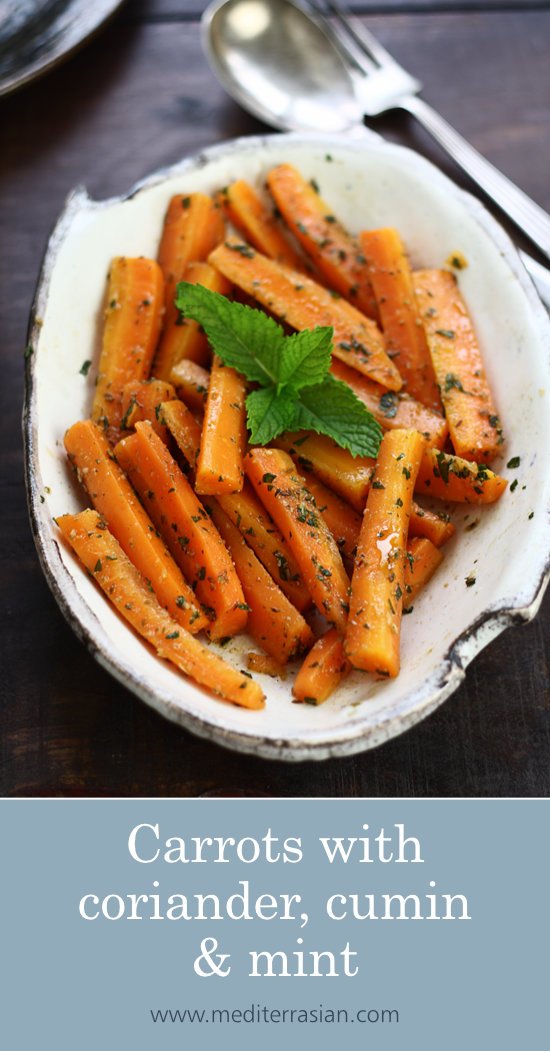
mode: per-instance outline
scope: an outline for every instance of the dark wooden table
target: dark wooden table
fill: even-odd
[[[122,193],[147,172],[218,141],[264,129],[229,100],[211,74],[198,44],[201,0],[138,0],[128,3],[96,39],[49,76],[0,102],[1,138],[1,384],[2,659],[1,664],[0,795],[180,795],[366,796],[547,795],[550,788],[550,705],[547,661],[550,615],[548,598],[534,623],[509,630],[477,657],[463,686],[428,720],[375,752],[322,764],[287,765],[238,756],[209,745],[164,721],[115,682],[91,658],[67,627],[42,577],[28,525],[23,481],[20,423],[26,319],[47,235],[70,187],[83,181],[96,198]],[[370,27],[405,66],[423,79],[426,98],[500,168],[550,211],[548,144],[550,140],[549,2],[419,0],[363,2]],[[397,116],[378,124],[386,136],[418,147],[455,177],[456,173],[422,133]]]

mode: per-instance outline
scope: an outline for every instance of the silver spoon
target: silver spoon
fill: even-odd
[[[306,13],[287,0],[213,0],[202,16],[203,47],[212,68],[225,90],[248,111],[263,121],[281,130],[310,131],[380,137],[365,127],[354,79],[340,53],[323,31]],[[550,308],[550,272],[525,253],[519,253],[543,300]]]
[[[228,93],[257,117],[281,130],[341,132],[354,130],[363,125],[361,109],[355,91],[353,80],[339,52],[317,24],[287,0],[214,0],[204,13],[202,20],[203,46],[214,72]]]

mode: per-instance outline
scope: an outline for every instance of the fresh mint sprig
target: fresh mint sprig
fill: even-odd
[[[247,420],[252,444],[265,445],[285,431],[311,430],[328,436],[355,456],[377,457],[382,431],[377,421],[347,385],[336,379],[329,373],[333,333],[332,327],[318,327],[286,336],[282,327],[262,311],[232,301],[199,285],[182,282],[177,285],[176,305],[181,312],[201,325],[214,351],[222,361],[260,386],[246,396]]]

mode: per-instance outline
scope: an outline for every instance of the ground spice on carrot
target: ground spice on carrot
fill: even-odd
[[[121,467],[117,462],[101,428],[91,420],[76,422],[66,433],[64,441],[69,459],[98,512],[103,516],[113,534],[131,561],[150,583],[161,605],[167,609],[171,616],[193,633],[207,627],[208,619],[200,609],[195,596],[136,495]]]
[[[385,434],[380,447],[376,471],[369,492],[359,539],[351,587],[350,614],[345,637],[345,654],[354,667],[393,678],[399,673],[400,628],[403,600],[406,545],[413,490],[420,461],[425,448],[425,441],[418,432],[393,430]]]
[[[85,567],[121,615],[155,650],[158,656],[169,661],[195,681],[220,697],[237,705],[252,709],[264,708],[265,697],[259,685],[250,677],[238,671],[188,633],[161,608],[146,581],[128,559],[100,516],[95,511],[87,510],[76,515],[64,515],[56,520],[58,527]]]
[[[234,369],[227,366],[215,354],[213,362],[205,407],[199,454],[197,461],[195,486],[199,494],[214,495],[241,491],[244,482],[243,459],[247,440],[246,417],[246,382],[243,376]]]
[[[376,324],[345,301],[335,298],[331,292],[303,274],[277,263],[256,251],[249,245],[234,238],[228,238],[209,255],[209,262],[277,318],[296,330],[312,329],[317,326],[331,326],[334,330],[333,355],[390,390],[399,390],[403,385],[397,368],[386,353],[382,334]]]
[[[162,333],[155,359],[153,372],[156,377],[169,380],[171,369],[178,359],[181,319],[179,311],[175,305],[177,283],[183,280],[188,263],[204,261],[212,249],[223,240],[225,225],[222,211],[209,196],[201,193],[177,194],[170,201],[165,217],[163,231],[159,248],[158,259],[165,278],[165,312]]]
[[[359,236],[359,242],[364,255],[370,280],[376,298],[387,354],[396,362],[408,393],[423,405],[440,412],[442,407],[434,369],[415,296],[412,274],[403,244],[397,230],[388,227],[362,232]]]
[[[291,458],[283,450],[255,447],[245,456],[245,470],[256,492],[286,540],[300,569],[309,592],[318,610],[343,632],[347,619],[349,596],[349,582],[337,544],[317,509],[314,498],[307,488],[303,478],[298,474]]]
[[[430,448],[423,456],[416,483],[416,492],[452,502],[482,504],[495,502],[502,496],[508,483],[505,479],[495,474],[485,465],[467,461],[462,458]]]
[[[318,640],[309,652],[299,670],[292,691],[295,698],[299,701],[313,705],[318,705],[324,702],[334,691],[351,668],[344,652],[343,638],[337,630],[333,628]]]
[[[223,188],[219,195],[220,202],[228,219],[255,248],[267,256],[294,269],[299,270],[303,268],[304,262],[285,236],[274,210],[264,203],[254,188],[244,180],[239,180]]]
[[[164,284],[163,275],[156,261],[144,258],[118,257],[112,260],[108,280],[101,353],[92,410],[92,416],[105,430],[112,444],[118,440],[122,411],[121,402],[123,387],[131,380],[148,379],[159,335],[162,315]]]
[[[450,435],[455,453],[466,460],[488,463],[501,454],[504,440],[501,424],[486,374],[477,337],[465,303],[459,291],[455,276],[447,270],[422,270],[414,273],[414,286],[449,426]]]
[[[228,551],[206,511],[168,450],[146,421],[136,424],[136,433],[120,442],[116,449],[116,455],[127,472],[155,524],[163,536],[174,558],[194,588],[197,598],[211,618],[208,631],[213,640],[234,635],[246,627],[247,609],[241,585]]]
[[[332,210],[322,199],[315,184],[306,181],[294,167],[288,164],[281,164],[268,173],[267,184],[279,211],[305,252],[329,286],[345,297],[367,316],[374,319],[378,319],[378,307],[371,285],[363,253],[356,239],[352,237],[338,220]]]
[[[247,630],[255,640],[277,663],[279,667],[283,666],[291,659],[299,655],[313,640],[312,632],[305,620],[292,604],[262,565],[239,531],[215,500],[208,500],[206,506],[231,555],[244,592],[245,600],[249,608]]]

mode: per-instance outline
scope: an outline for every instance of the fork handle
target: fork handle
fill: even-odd
[[[430,106],[422,99],[416,96],[408,96],[399,100],[398,106],[413,115],[454,160],[516,224],[550,260],[550,216],[510,180],[476,150],[458,133]]]

